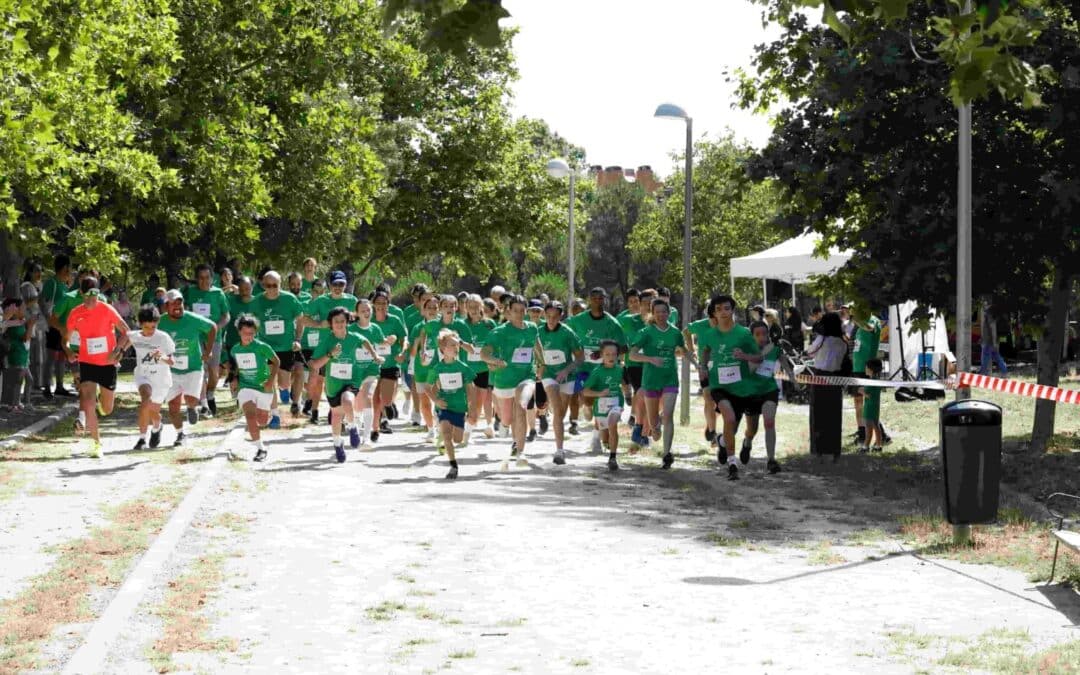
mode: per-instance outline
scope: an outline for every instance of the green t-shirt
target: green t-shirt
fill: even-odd
[[[357,333],[347,332],[345,338],[338,338],[331,332],[328,338],[322,339],[313,354],[313,359],[321,358],[332,353],[335,346],[341,343],[342,349],[339,357],[331,357],[324,367],[326,375],[325,385],[328,396],[335,396],[347,385],[360,387],[364,379],[365,367],[371,361],[363,362],[359,361],[357,357],[362,349],[364,354],[369,355],[361,337]]]
[[[54,276],[46,279],[43,283],[40,299],[41,303],[46,303],[55,307],[65,293],[69,292],[70,288]]]
[[[524,321],[522,329],[517,328],[510,323],[505,323],[497,327],[488,334],[485,347],[489,347],[493,357],[505,361],[507,365],[503,368],[491,370],[494,374],[492,384],[498,389],[513,389],[521,383],[535,378],[534,356],[538,335],[536,325]]]
[[[703,335],[701,343],[703,349],[710,349],[709,379],[710,387],[722,389],[735,396],[752,396],[756,391],[751,375],[756,367],[745,361],[734,358],[733,354],[736,347],[746,353],[754,355],[760,352],[751,332],[747,327],[737,324],[725,332],[715,327]]]
[[[82,297],[78,290],[64,292],[59,298],[53,308],[52,314],[56,316],[61,326],[66,327],[68,316],[72,310],[82,303]],[[72,349],[77,351],[77,343],[72,341],[72,336],[69,331],[69,345]]]
[[[663,366],[656,366],[650,363],[643,363],[642,388],[647,391],[657,391],[667,387],[678,386],[678,377],[676,349],[685,347],[684,337],[677,327],[669,324],[665,330],[661,330],[654,324],[648,324],[636,334],[633,346],[638,347],[645,356],[662,358],[664,362]]]
[[[753,379],[756,395],[764,395],[779,390],[775,377],[782,351],[778,345],[768,344],[764,352],[764,360],[754,368]]]
[[[413,325],[420,317],[420,313],[415,304],[412,304],[405,307],[402,311],[402,320],[408,330],[411,330]]]
[[[668,323],[675,327],[680,327],[680,313],[678,309],[673,305],[669,305],[670,309],[669,318]]]
[[[230,313],[228,298],[220,288],[212,287],[206,291],[200,290],[197,285],[188,287],[183,291],[185,305],[187,309],[218,324],[224,315]],[[225,335],[225,330],[220,330],[218,336],[218,341],[223,342]]]
[[[415,359],[414,373],[418,381],[427,383],[430,364],[440,359],[438,348],[438,334],[445,328],[456,331],[461,341],[472,343],[472,332],[467,323],[457,318],[453,319],[450,324],[444,324],[441,317],[430,320],[418,322],[410,333],[411,340],[418,341],[423,337],[425,343],[418,345]],[[459,352],[459,358],[467,359],[469,354],[463,349]],[[425,366],[422,358],[425,352],[429,361],[429,365]]]
[[[308,293],[310,298],[310,292],[313,286],[314,280],[310,281],[303,277],[302,276],[301,287],[301,293]]]
[[[879,346],[882,327],[879,319],[872,315],[866,322],[873,330],[866,330],[860,325],[857,329],[853,347],[852,360],[853,372],[858,373],[865,372],[867,360],[876,358]]]
[[[487,338],[491,331],[495,329],[497,325],[493,320],[484,318],[475,323],[467,321],[469,327],[472,334],[472,343],[474,347],[474,352],[467,357],[468,364],[475,374],[488,372],[488,366],[480,357],[482,348],[486,343]]]
[[[239,343],[239,335],[236,323],[242,315],[248,314],[254,316],[256,308],[254,296],[246,302],[242,300],[237,293],[227,296],[229,306],[230,320],[224,332],[225,333],[224,342],[227,347]]]
[[[687,329],[693,337],[697,348],[697,355],[700,361],[704,353],[701,345],[702,336],[714,327],[709,319],[701,319],[690,323]]]
[[[564,323],[560,322],[555,330],[550,330],[545,323],[537,330],[543,353],[543,377],[553,378],[569,364],[573,362],[575,353],[581,350],[581,344],[573,330]]]
[[[350,312],[355,311],[357,299],[351,294],[343,293],[341,297],[335,298],[328,292],[311,300],[303,311],[306,315],[317,321],[327,321],[330,311],[341,306]],[[318,342],[329,338],[332,332],[330,328],[320,328]],[[306,342],[301,345],[305,348],[310,348]]]
[[[587,311],[569,319],[566,323],[576,334],[585,352],[585,361],[580,370],[591,373],[601,362],[598,353],[601,340],[613,340],[623,349],[627,344],[625,334],[618,321],[608,313],[604,313],[599,319],[592,317],[591,313]]]
[[[139,307],[150,304],[153,304],[156,290],[156,288],[152,289],[148,288],[144,290],[140,297],[139,303]]]
[[[399,367],[397,360],[405,343],[408,333],[402,321],[388,311],[386,320],[380,322],[373,315],[372,323],[381,329],[385,339],[391,336],[397,336],[395,342],[391,345],[376,344],[376,349],[385,360],[383,368],[392,368]]]
[[[428,371],[427,384],[438,384],[439,388],[438,398],[442,399],[446,404],[445,410],[458,413],[468,413],[467,385],[474,381],[475,375],[471,367],[460,359],[456,359],[450,363],[446,362],[440,357],[437,362],[431,365]]]
[[[880,404],[882,387],[864,387],[865,395],[863,402],[862,416],[864,421],[877,422],[880,418]]]
[[[313,351],[318,345],[321,336],[321,332],[319,328],[305,327],[302,332],[300,341],[302,350],[309,350]],[[302,290],[298,297],[301,303],[302,310],[305,315],[311,316],[311,303],[318,298],[313,298],[309,292]]]
[[[202,370],[203,366],[202,356],[207,336],[215,326],[213,322],[193,312],[185,311],[179,320],[172,319],[167,313],[160,318],[158,329],[168,334],[174,341],[176,350],[173,356],[174,363],[170,370],[176,374],[184,374]]]
[[[238,385],[240,389],[253,389],[262,392],[270,375],[270,365],[276,357],[273,349],[264,342],[256,338],[249,345],[237,344],[230,349],[230,361],[235,365],[238,375]]]
[[[391,304],[388,304],[388,314],[392,315],[400,320],[404,323],[405,316],[403,310],[395,305]]]
[[[349,332],[361,336],[367,340],[377,352],[386,338],[380,327],[372,321],[366,328],[362,328],[357,324],[351,324],[348,328]],[[371,354],[364,346],[355,354],[358,367],[362,372],[361,382],[369,377],[377,378],[381,367]]]
[[[29,351],[26,341],[26,330],[25,326],[14,326],[7,328],[4,332],[4,336],[9,344],[9,350],[6,360],[7,367],[14,368],[29,368]]]
[[[627,311],[625,311],[616,318],[622,328],[627,346],[634,344],[638,334],[646,325],[645,321],[641,314],[632,314]],[[625,367],[642,367],[643,364],[631,362],[629,359],[629,351],[624,358],[624,363]]]
[[[253,311],[259,323],[258,338],[269,345],[276,352],[288,352],[292,350],[293,344],[296,339],[296,322],[303,312],[299,299],[294,295],[285,291],[280,291],[277,299],[271,300],[264,295],[260,295],[253,304]]]
[[[584,389],[598,391],[608,390],[608,395],[604,397],[598,397],[593,402],[593,416],[605,416],[615,407],[622,408],[624,401],[621,388],[623,369],[617,362],[614,367],[606,367],[601,364],[593,369],[585,383]]]

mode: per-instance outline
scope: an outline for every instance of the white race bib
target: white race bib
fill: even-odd
[[[415,375],[415,360],[411,359],[408,362],[407,373],[410,375]]]
[[[352,380],[353,364],[349,363],[344,363],[336,362],[331,364],[329,373],[331,377],[341,380]]]
[[[600,415],[605,415],[618,406],[619,397],[602,397],[597,399],[597,410]]]
[[[774,377],[777,369],[777,361],[773,360],[767,360],[758,365],[756,372],[757,375],[765,377]]]
[[[320,338],[319,332],[315,331],[310,331],[307,336],[307,344],[309,348],[313,348],[318,346]]]
[[[857,338],[856,338],[853,343],[853,350],[857,352],[861,349],[861,341]]]
[[[356,360],[360,362],[368,362],[373,361],[373,357],[367,349],[362,347],[356,349],[355,356]]]
[[[99,337],[97,338],[89,338],[86,342],[86,350],[89,355],[97,355],[106,353],[108,349],[107,337]]]
[[[74,346],[80,346],[80,335],[78,331],[71,331],[69,334],[69,345]]]
[[[173,369],[182,371],[187,370],[188,366],[188,356],[185,354],[174,354],[173,358],[174,362],[172,367]]]
[[[248,370],[257,368],[257,362],[255,354],[249,353],[236,354],[235,358],[238,368]]]
[[[384,344],[376,345],[376,353],[380,356],[385,358],[391,356],[391,345]]]
[[[741,369],[739,365],[733,365],[729,366],[720,366],[716,369],[717,375],[717,383],[722,385],[735,383],[741,381]]]
[[[590,346],[585,348],[586,362],[592,364],[601,364],[603,361],[599,346]]]
[[[544,350],[544,359],[546,365],[562,365],[566,363],[566,356],[564,352],[560,350]]]
[[[209,318],[211,311],[211,305],[208,303],[193,303],[193,311],[197,314],[204,317]]]
[[[532,347],[522,347],[514,350],[511,361],[515,364],[531,364],[534,351]]]
[[[459,389],[463,386],[461,373],[439,373],[439,385],[441,390],[446,391],[455,391]]]
[[[469,353],[468,357],[468,361],[473,362],[481,362],[482,360],[481,356],[482,348],[474,348],[472,352]]]
[[[285,324],[284,320],[269,320],[264,322],[265,331],[267,335],[283,335],[285,331]]]

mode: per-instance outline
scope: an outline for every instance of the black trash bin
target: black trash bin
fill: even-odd
[[[997,518],[1001,469],[1002,431],[1002,412],[1000,407],[984,401],[969,400],[952,402],[940,409],[940,445],[942,453],[945,495],[945,512],[947,520],[953,525],[963,525],[995,522]]]

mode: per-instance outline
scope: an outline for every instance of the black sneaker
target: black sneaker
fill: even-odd
[[[318,424],[318,409],[312,409],[310,415],[310,420],[312,424]]]
[[[336,445],[334,448],[335,454],[335,458],[338,463],[344,463],[346,460],[346,453],[343,445]],[[257,457],[255,461],[259,461]]]
[[[50,388],[47,387],[42,389],[42,394],[45,400],[51,400],[54,398],[54,394]]]
[[[879,453],[883,452],[883,450],[882,446],[878,445],[879,446],[874,446],[871,448],[871,452],[875,453]]]
[[[549,429],[549,423],[547,415],[539,417],[538,421],[539,427],[539,434],[542,435],[546,434]]]
[[[779,463],[774,459],[768,461],[767,466],[768,473],[772,474],[776,474],[781,471],[781,467]]]
[[[294,400],[290,407],[290,411],[291,415],[295,417],[300,415],[300,407],[298,403]]]
[[[705,439],[709,444],[713,443],[716,437],[716,431],[712,430],[706,429],[704,433]]]
[[[577,421],[571,421],[569,425],[568,432],[571,435],[579,435],[578,425]]]
[[[310,415],[312,407],[312,399],[306,399],[303,406],[302,411],[304,415]]]
[[[535,429],[531,429],[527,437],[526,442],[530,443],[535,441],[537,436],[537,433]]]
[[[458,478],[458,467],[454,466],[451,466],[449,471],[446,476],[446,479],[450,479],[452,480]]]
[[[751,446],[744,442],[740,451],[739,456],[740,462],[744,465],[748,464],[750,460],[751,452]]]
[[[866,434],[865,427],[859,427],[855,433],[855,444],[862,444],[866,438]]]
[[[140,437],[133,449],[137,451],[144,449],[146,445],[146,441],[144,438]]]
[[[727,454],[726,449],[722,448],[718,448],[717,453],[717,459],[718,463],[722,466],[726,463]]]
[[[566,465],[565,452],[560,450],[555,453],[553,460],[554,464],[559,465]]]
[[[636,420],[634,415],[630,415],[628,419],[627,425],[632,428],[636,425]]]
[[[259,448],[253,459],[254,462],[261,462],[266,459],[267,455],[267,451],[265,449]]]
[[[199,417],[198,409],[189,407],[187,410],[187,421],[189,425],[193,425],[197,424]]]
[[[886,432],[882,426],[881,433],[882,431],[882,444],[887,445],[891,444],[893,440],[891,436]]]
[[[858,450],[859,455],[860,454],[865,454],[869,453],[869,447],[865,445],[861,445]]]
[[[387,419],[387,420],[391,419],[395,419],[395,410],[392,405],[388,405],[383,407],[383,418]]]
[[[373,431],[370,435],[370,439],[372,443],[373,443],[377,442],[380,436],[380,432],[378,431]]]
[[[389,421],[385,418],[380,421],[380,427],[379,432],[385,434],[391,434],[394,432],[390,426]]]
[[[174,440],[173,447],[183,447],[185,440],[185,436],[183,431],[179,431],[177,435],[176,439]]]
[[[619,467],[616,457],[610,456],[607,464],[609,471],[618,471]]]
[[[392,403],[390,407],[393,413],[392,418],[396,420],[400,417],[400,412],[398,406],[396,403]]]
[[[208,399],[207,405],[210,415],[215,416],[217,415],[217,407],[215,399]]]
[[[663,460],[662,469],[669,469],[673,464],[675,460],[673,455],[669,452],[663,456]]]
[[[149,447],[152,449],[156,448],[160,445],[161,432],[160,430],[154,431],[152,429],[150,436]]]
[[[728,479],[733,481],[735,480],[739,480],[739,470],[737,464],[728,464]]]
[[[73,392],[68,390],[62,386],[57,386],[54,392],[55,395],[65,397],[75,397],[78,395]]]

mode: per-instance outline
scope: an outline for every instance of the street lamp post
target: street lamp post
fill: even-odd
[[[691,256],[693,195],[692,190],[693,152],[692,119],[680,106],[665,102],[657,107],[653,117],[684,120],[686,125],[685,169],[685,213],[683,255],[683,289],[682,316],[688,326],[692,316],[692,293]],[[682,360],[681,381],[680,424],[686,427],[690,421],[690,362],[685,356]]]
[[[555,178],[569,177],[569,201],[568,214],[569,232],[567,278],[568,284],[568,293],[566,311],[568,317],[575,295],[575,239],[574,216],[575,190],[575,173],[564,159],[552,159],[546,164],[546,169],[549,175]]]

